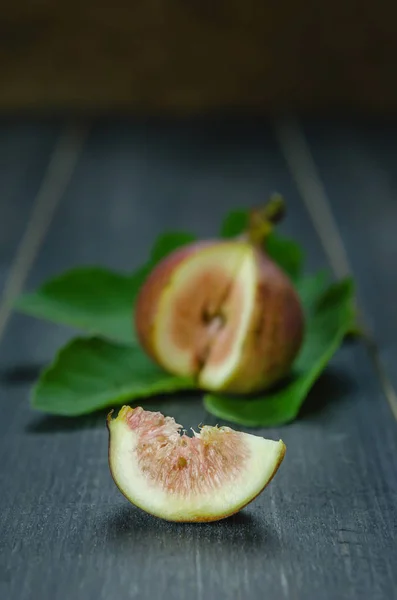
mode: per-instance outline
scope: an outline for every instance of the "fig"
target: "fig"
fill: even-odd
[[[251,211],[247,232],[233,239],[205,240],[188,244],[174,251],[155,266],[140,288],[134,312],[135,326],[139,342],[148,355],[165,370],[177,375],[194,377],[199,387],[204,390],[228,392],[237,394],[263,391],[287,375],[302,343],[304,330],[304,318],[300,301],[291,281],[266,253],[266,238],[284,211],[284,203],[278,199],[269,202],[265,208]]]
[[[187,436],[173,418],[164,416],[159,412],[144,411],[142,407],[123,406],[115,419],[110,412],[107,419],[109,434],[109,465],[112,476],[119,489],[130,502],[148,513],[168,521],[191,522],[207,522],[223,519],[239,511],[259,495],[275,475],[284,457],[286,448],[282,440],[274,441],[250,434],[238,432],[228,427],[202,426],[199,433],[194,432],[192,437]]]

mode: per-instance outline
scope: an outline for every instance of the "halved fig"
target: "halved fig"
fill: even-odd
[[[187,436],[173,418],[164,416],[159,412],[144,411],[141,407],[133,408],[124,405],[116,418],[112,418],[112,412],[108,415],[107,424],[109,431],[109,466],[116,485],[131,503],[151,514],[169,521],[192,522],[204,522],[220,520],[237,512],[259,495],[275,475],[285,455],[286,447],[282,440],[276,441],[265,439],[259,436],[238,432],[228,427],[202,426],[199,433],[193,432],[193,437]]]
[[[301,347],[304,333],[304,316],[300,300],[289,278],[269,256],[264,249],[264,241],[261,237],[268,233],[270,226],[268,221],[271,205],[262,221],[254,216],[251,228],[246,236],[230,240],[207,240],[186,245],[174,251],[155,266],[140,289],[134,312],[135,328],[139,341],[149,356],[167,371],[177,375],[194,377],[200,389],[240,394],[263,391],[287,375]]]

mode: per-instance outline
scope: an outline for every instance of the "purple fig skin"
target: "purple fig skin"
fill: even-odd
[[[228,382],[231,392],[238,393],[258,392],[266,389],[288,375],[292,365],[302,345],[304,334],[304,316],[299,297],[288,277],[261,249],[256,249],[255,254],[258,276],[258,283],[256,289],[255,309],[251,319],[250,330],[247,334],[246,343],[239,367],[232,380]]]

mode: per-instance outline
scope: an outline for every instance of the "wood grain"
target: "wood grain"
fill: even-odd
[[[57,124],[53,122],[19,122],[2,120],[0,122],[0,295],[16,248],[23,233],[39,186],[57,136]]]
[[[397,297],[397,238],[396,234],[397,218],[397,144],[396,139],[397,129],[395,124],[354,123],[348,126],[322,121],[307,123],[307,133],[322,177],[327,188],[340,229],[343,234],[351,262],[357,277],[359,295],[369,327],[378,342],[380,353],[395,387],[397,386],[397,378],[394,365],[397,359],[397,314],[394,307],[393,298]]]
[[[69,600],[121,598],[223,599],[386,600],[393,598],[397,588],[395,527],[397,521],[396,428],[364,347],[348,344],[337,354],[330,368],[314,389],[299,420],[289,426],[256,432],[275,439],[282,437],[288,447],[285,461],[268,489],[248,509],[223,522],[200,525],[173,525],[157,520],[130,506],[118,492],[110,476],[107,461],[107,436],[104,413],[73,420],[48,417],[33,413],[28,406],[28,382],[0,383],[0,400],[5,416],[0,423],[0,593],[9,600]],[[228,209],[252,204],[276,189],[285,194],[290,208],[283,230],[298,237],[306,246],[310,268],[325,266],[323,252],[273,137],[271,128],[261,122],[137,123],[109,121],[96,124],[27,284],[30,289],[48,276],[77,263],[99,263],[122,269],[134,268],[144,259],[157,233],[172,226],[188,228],[200,235],[214,235],[220,218]],[[22,363],[34,364],[50,360],[57,348],[71,335],[71,331],[14,314],[0,349],[0,367],[4,372]],[[214,424],[216,420],[206,414],[197,396],[150,401],[147,407],[163,409],[188,427],[204,422]]]

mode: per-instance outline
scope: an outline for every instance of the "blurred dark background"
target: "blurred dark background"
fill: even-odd
[[[332,2],[259,0],[138,0],[134,2],[79,0],[39,1],[18,0],[2,4],[0,24],[0,111],[32,110],[123,111],[138,113],[191,113],[219,110],[253,110],[268,114],[289,110],[307,114],[344,112],[388,116],[394,115],[397,109],[396,65],[397,61],[396,4],[393,0],[376,3],[365,0],[336,0]]]

